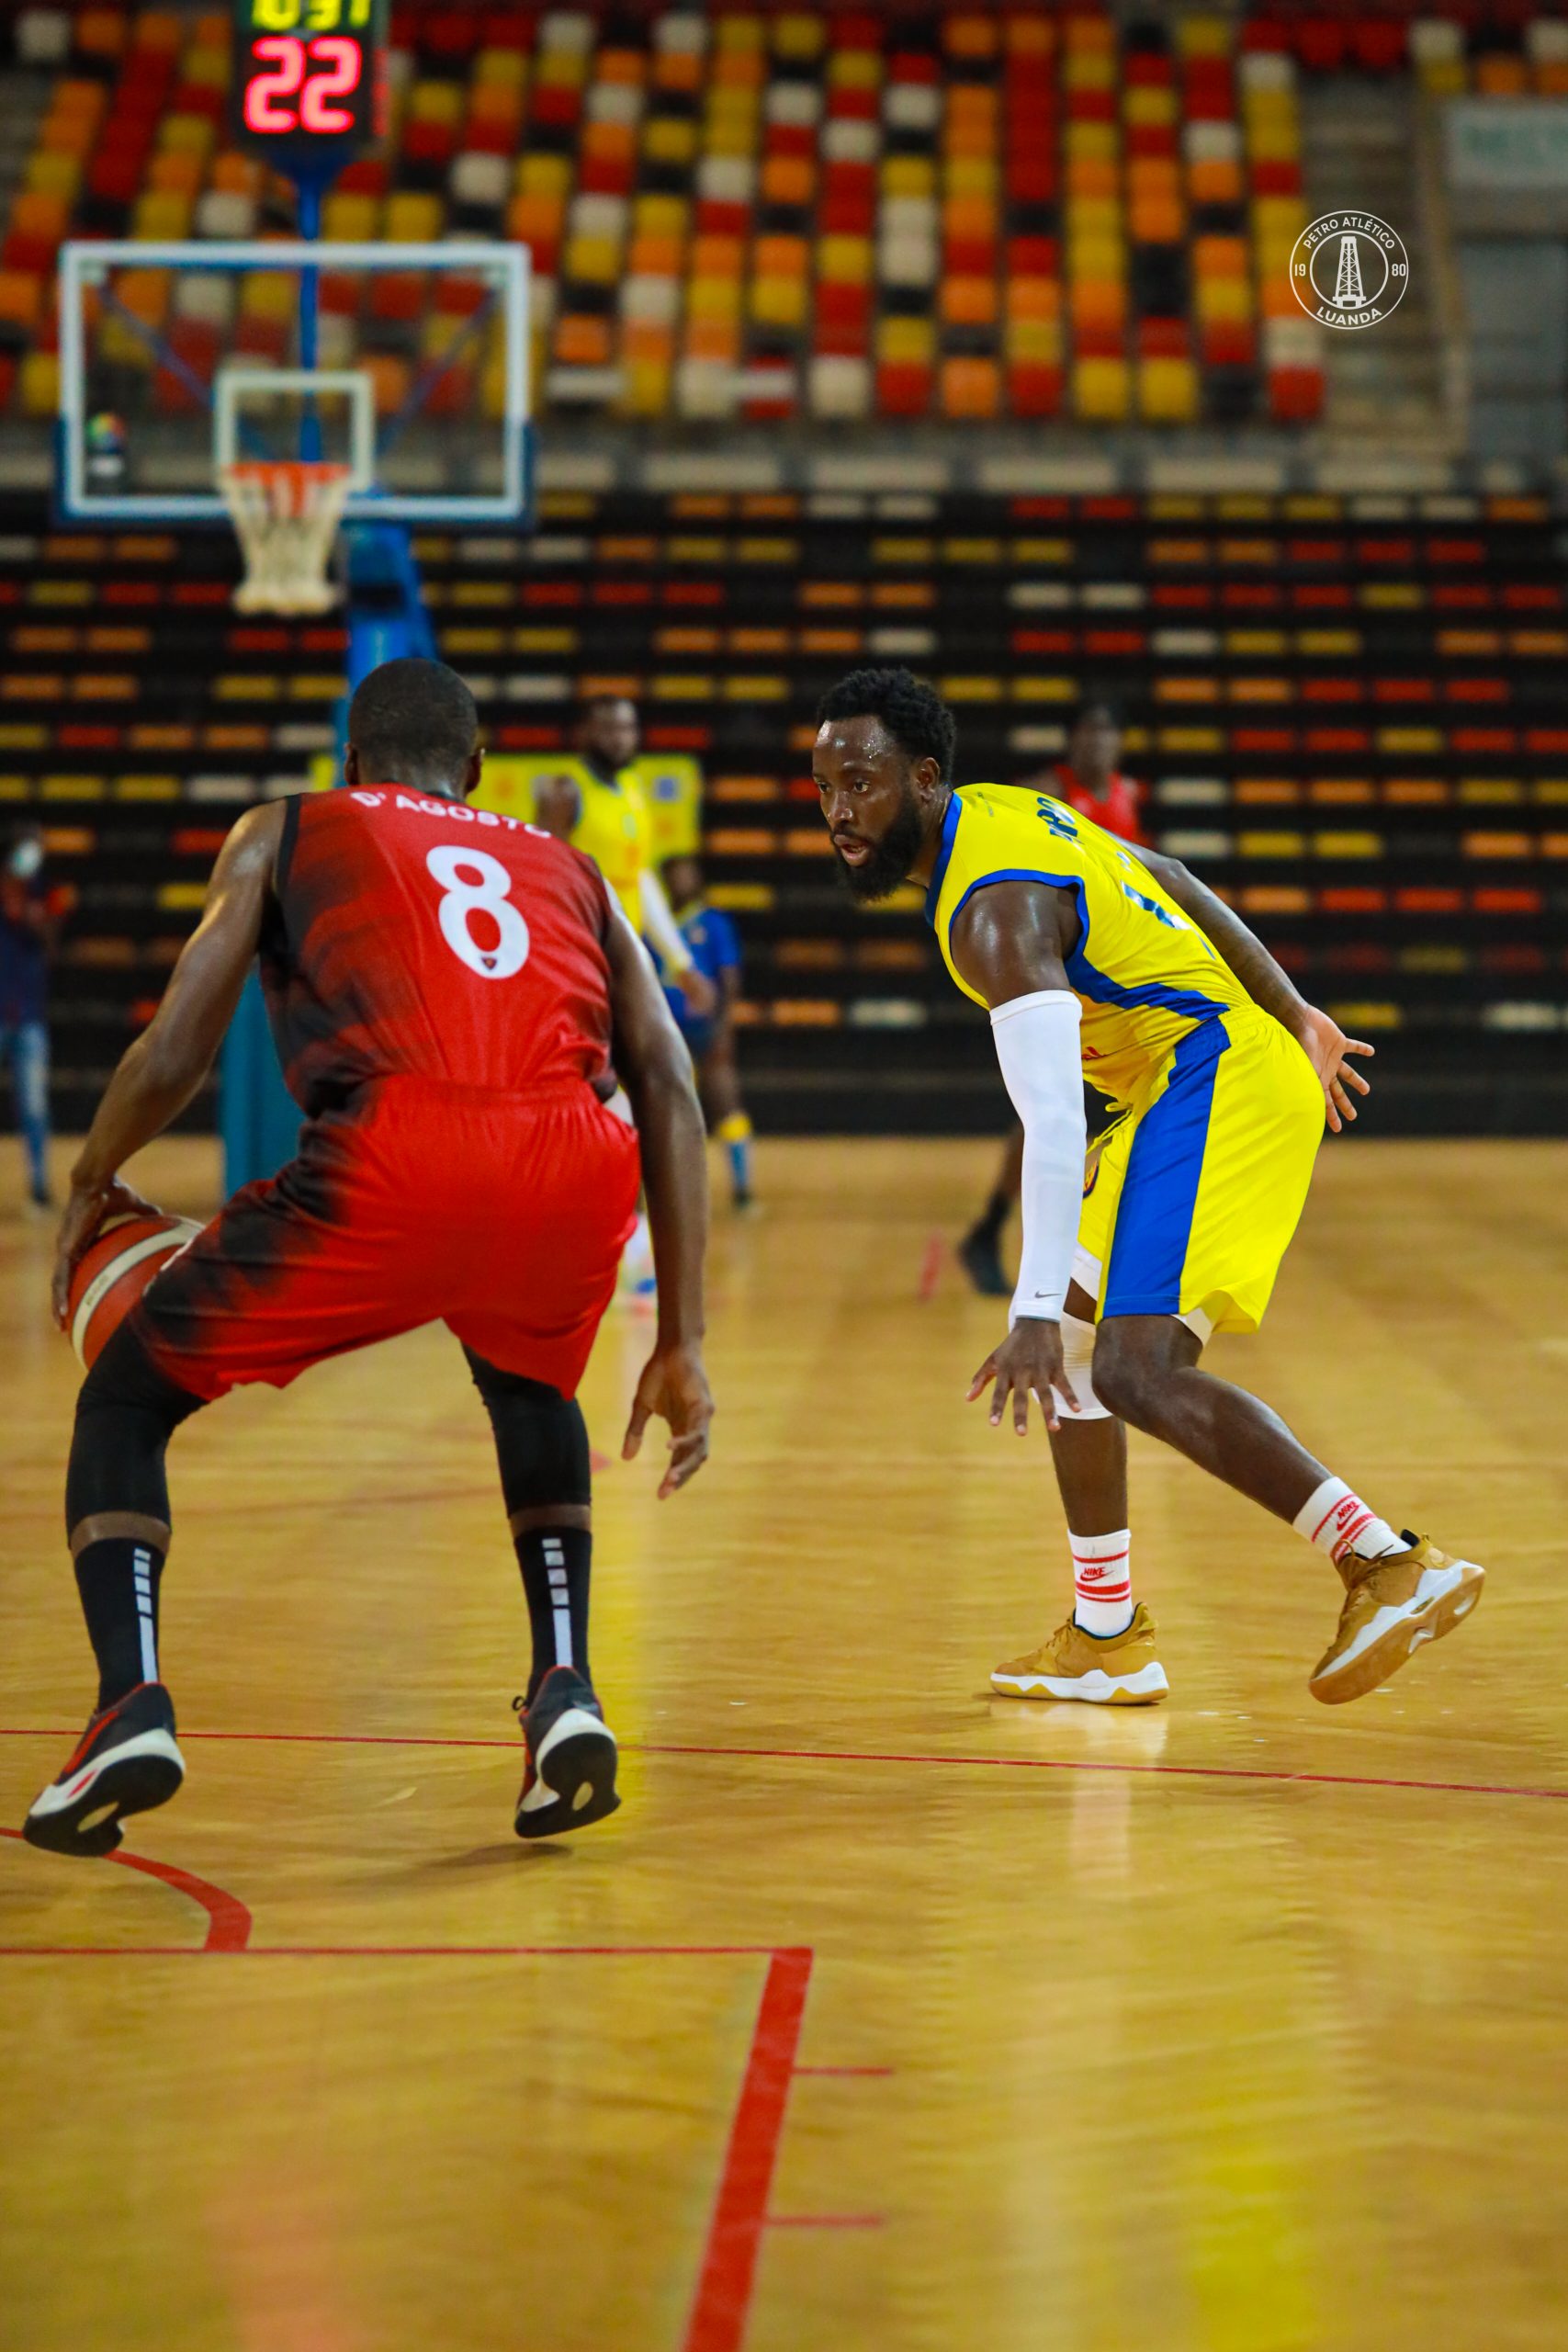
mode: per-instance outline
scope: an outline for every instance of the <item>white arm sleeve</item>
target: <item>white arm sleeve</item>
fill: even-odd
[[[991,1017],[997,1053],[1009,1092],[1025,1129],[1021,1194],[1022,1240],[1021,1266],[1010,1322],[1024,1317],[1061,1320],[1070,1279],[1083,1192],[1086,1132],[1079,1035],[1081,1007],[1074,994],[1061,989],[1035,991],[992,1009]]]
[[[690,969],[694,960],[675,922],[665,893],[656,873],[646,867],[639,876],[639,895],[645,936],[653,944],[667,972],[675,973]]]

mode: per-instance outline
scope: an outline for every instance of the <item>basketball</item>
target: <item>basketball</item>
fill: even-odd
[[[67,1329],[73,1348],[85,1368],[90,1369],[97,1355],[160,1270],[189,1244],[202,1228],[195,1220],[164,1215],[133,1215],[118,1218],[99,1232],[73,1270]]]

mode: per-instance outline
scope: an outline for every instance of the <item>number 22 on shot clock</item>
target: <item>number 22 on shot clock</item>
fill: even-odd
[[[234,0],[236,47],[233,110],[235,134],[285,173],[298,174],[302,165],[322,178],[385,134],[388,0]]]

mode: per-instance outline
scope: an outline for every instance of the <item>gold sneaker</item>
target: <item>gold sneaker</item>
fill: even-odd
[[[1040,1700],[1077,1700],[1100,1704],[1144,1705],[1157,1703],[1169,1690],[1167,1677],[1156,1656],[1156,1626],[1145,1607],[1138,1605],[1129,1626],[1122,1634],[1100,1638],[1086,1632],[1070,1618],[1034,1652],[999,1666],[990,1676],[993,1688],[1003,1694]]]
[[[1368,1693],[1401,1668],[1420,1645],[1445,1636],[1472,1610],[1481,1594],[1485,1571],[1479,1565],[1446,1555],[1433,1544],[1405,1530],[1407,1548],[1358,1566],[1343,1605],[1337,1634],[1308,1681],[1313,1696],[1326,1703],[1347,1702]]]

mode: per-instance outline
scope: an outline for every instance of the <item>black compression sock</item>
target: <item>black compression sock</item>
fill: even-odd
[[[157,1634],[159,1585],[165,1555],[146,1542],[130,1538],[107,1538],[85,1546],[75,1558],[74,1568],[83,1611],[99,1669],[98,1713],[113,1704],[140,1684],[158,1679]]]
[[[990,1198],[984,1213],[971,1229],[970,1238],[983,1242],[994,1250],[999,1243],[1002,1232],[1012,1204],[1010,1195],[996,1192]]]
[[[543,1677],[553,1666],[569,1664],[590,1679],[588,1647],[589,1595],[592,1539],[589,1529],[562,1526],[539,1526],[517,1535],[514,1540],[531,1623],[533,1659],[527,1695],[530,1703]]]

